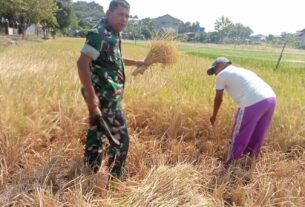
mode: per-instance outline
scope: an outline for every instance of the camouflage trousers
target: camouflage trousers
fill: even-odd
[[[87,133],[87,138],[85,148],[85,153],[84,157],[85,165],[92,169],[95,173],[98,171],[101,165],[103,152],[103,145],[104,137],[108,138],[110,146],[109,145],[108,156],[109,156],[108,165],[111,175],[117,178],[122,178],[125,173],[125,164],[127,156],[129,145],[129,138],[127,126],[124,116],[122,112],[121,101],[115,102],[110,102],[104,99],[100,101],[100,109],[102,113],[102,116],[94,115],[89,111],[89,129]]]

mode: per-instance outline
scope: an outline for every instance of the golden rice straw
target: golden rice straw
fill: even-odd
[[[143,65],[137,68],[133,73],[134,77],[135,76],[140,73],[141,74],[143,74],[148,68],[154,64],[160,63],[164,66],[170,65],[176,63],[178,58],[178,53],[176,47],[176,43],[174,39],[169,36],[164,36],[166,37],[158,38],[154,39],[151,44],[149,53],[147,55],[144,61],[145,65]]]

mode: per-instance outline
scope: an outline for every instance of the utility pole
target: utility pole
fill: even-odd
[[[287,43],[287,40],[285,40],[285,42],[283,46],[282,50],[277,63],[276,66],[275,70],[277,70],[279,66],[280,62],[282,58],[283,53]]]

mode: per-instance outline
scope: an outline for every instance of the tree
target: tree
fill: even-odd
[[[247,39],[249,39],[251,34],[253,33],[252,29],[251,28],[240,23],[238,23],[234,24],[232,21],[227,18],[223,16],[216,20],[216,21],[214,25],[216,27],[214,27],[216,31],[219,35],[219,43],[245,43]]]
[[[23,34],[23,38],[25,35],[25,31],[27,26],[31,24],[36,24],[40,23],[44,21],[52,22],[53,25],[58,24],[54,20],[54,14],[57,8],[55,4],[54,0],[7,0],[2,2],[3,7],[0,8],[1,15],[7,18],[11,21],[17,21],[19,24]]]
[[[287,42],[287,43],[289,46],[297,48],[300,47],[300,38],[295,34],[293,34],[284,32],[282,33],[281,34],[280,39],[283,44],[283,42]]]
[[[196,22],[192,23],[190,27],[190,32],[197,32],[200,27],[200,24],[197,20]]]
[[[203,32],[199,34],[198,37],[198,41],[203,43],[207,43],[208,35],[206,32]]]
[[[235,23],[229,32],[228,37],[229,35],[229,42],[238,43],[245,43],[246,40],[250,38],[250,36],[253,32],[251,28],[245,26],[240,23]]]
[[[147,41],[147,39],[151,39],[154,35],[156,33],[154,24],[152,19],[150,18],[143,18],[145,19],[141,19],[140,22],[141,35],[143,35],[143,36]]]
[[[183,24],[181,24],[178,30],[178,33],[181,34],[191,32],[197,32],[198,28],[200,28],[200,23],[197,21],[192,23],[191,22],[187,22]]]
[[[102,6],[94,2],[86,3],[88,2],[82,1],[77,1],[72,3],[72,18],[70,26],[72,30],[79,30],[78,34],[83,37],[85,33],[86,34],[89,29],[96,25],[101,18],[105,16],[104,10]]]
[[[80,27],[78,19],[73,11],[72,10],[71,17],[71,21],[70,25],[71,29],[76,30],[78,30],[82,28]]]
[[[220,42],[223,43],[224,43],[225,39],[228,38],[230,32],[234,26],[234,25],[231,20],[223,16],[216,20],[216,21],[214,25],[214,29],[219,33],[220,37]]]
[[[279,45],[281,41],[280,37],[272,35],[273,34],[269,34],[266,38],[266,42],[269,44],[274,45]]]
[[[125,31],[128,35],[130,39],[130,36],[135,42],[136,45],[136,40],[140,38],[141,34],[141,25],[140,21],[137,16],[135,16],[131,18],[130,19],[127,26],[125,30]]]
[[[274,40],[275,36],[271,34],[270,34],[265,38],[267,39],[265,40],[270,42]]]
[[[181,24],[178,29],[178,33],[180,34],[185,33],[187,32],[189,27],[191,24],[190,22],[186,22],[186,23]]]
[[[20,25],[21,23],[22,30],[23,35],[24,33],[26,24],[27,24],[31,16],[29,12],[29,4],[31,3],[30,1],[20,0],[15,1],[11,0],[9,0],[5,3],[3,3],[3,7],[1,10],[1,14],[8,19],[10,20],[8,21],[17,21]],[[36,11],[35,7],[34,9],[33,7],[33,11]]]
[[[4,0],[0,1],[0,16],[6,16],[4,15],[8,14],[9,9],[12,4],[11,0],[3,1]]]
[[[50,32],[50,30],[56,30],[59,26],[57,22],[57,20],[55,16],[57,9],[57,7],[54,1],[52,0],[40,0],[40,8],[41,10],[40,23],[42,26],[43,31],[44,35],[44,39],[47,39]]]
[[[136,39],[150,39],[154,36],[156,32],[154,23],[152,19],[150,18],[138,19],[137,15],[133,16],[130,16],[130,18],[127,26],[125,30],[124,31],[125,37],[128,39],[134,39],[136,44]]]
[[[56,18],[59,26],[62,31],[66,28],[70,26],[73,20],[72,4],[72,1],[70,0],[55,0],[58,8],[56,12]]]
[[[207,35],[207,42],[210,43],[219,43],[221,40],[220,34],[217,32],[208,32]]]

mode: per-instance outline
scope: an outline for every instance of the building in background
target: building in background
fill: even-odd
[[[163,31],[167,31],[171,32],[178,33],[179,27],[184,24],[183,21],[182,21],[167,14],[166,15],[158,17],[153,20],[154,22],[155,28],[160,31],[163,30]]]

